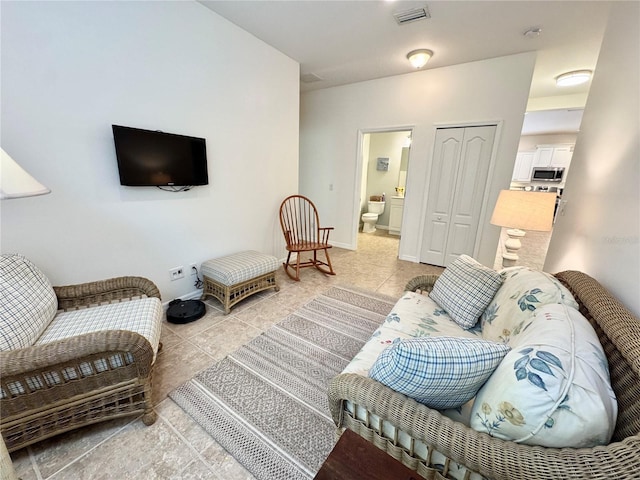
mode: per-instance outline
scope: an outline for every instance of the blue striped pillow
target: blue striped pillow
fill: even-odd
[[[480,339],[449,337],[422,337],[402,340],[396,339],[393,344],[382,352],[370,370],[369,376],[392,389],[432,408],[439,409],[455,408],[461,406],[474,397],[479,389],[488,379],[510,349],[507,345]]]
[[[468,329],[473,327],[492,300],[503,282],[502,276],[497,272],[481,264],[474,259],[466,255],[461,255],[446,268],[436,281],[429,296],[444,309],[455,322],[463,328]]]

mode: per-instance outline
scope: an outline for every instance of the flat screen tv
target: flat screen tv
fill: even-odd
[[[206,143],[204,138],[193,137],[115,125],[112,126],[121,186],[187,186],[208,185],[208,179]]]

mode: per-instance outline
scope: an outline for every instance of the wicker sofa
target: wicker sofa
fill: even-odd
[[[366,376],[350,373],[340,374],[331,381],[329,388],[329,400],[331,413],[340,433],[345,428],[353,430],[427,479],[452,478],[449,471],[467,469],[466,478],[479,475],[485,478],[511,480],[554,479],[610,479],[639,478],[640,466],[640,320],[629,312],[594,279],[581,272],[567,271],[554,275],[573,294],[581,312],[593,326],[603,347],[608,361],[612,387],[617,398],[618,410],[617,421],[611,442],[607,445],[588,448],[552,448],[525,445],[500,439],[475,430],[401,394]],[[430,292],[438,276],[420,276],[407,283],[407,290]],[[437,462],[435,452],[441,454]]]
[[[151,401],[152,368],[157,353],[163,312],[158,288],[150,280],[140,277],[123,277],[71,286],[53,287],[35,265],[19,254],[1,255],[0,271],[3,294],[0,298],[1,325],[0,378],[0,428],[8,450],[13,451],[39,441],[76,428],[106,420],[131,415],[142,415],[143,423],[150,425],[157,419]],[[20,323],[30,331],[21,339],[6,341]],[[45,317],[42,327],[33,327],[41,319],[32,317]]]

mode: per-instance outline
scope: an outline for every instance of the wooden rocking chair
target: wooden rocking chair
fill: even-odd
[[[294,280],[299,281],[300,268],[314,267],[326,274],[335,275],[327,250],[333,246],[328,244],[329,233],[334,227],[319,227],[319,219],[316,207],[308,198],[300,195],[294,195],[286,198],[282,203],[280,209],[280,221],[285,240],[288,253],[287,259],[283,266],[288,276]],[[301,262],[300,258],[303,252],[310,252],[313,251],[313,259]],[[326,262],[319,260],[316,253],[320,250],[324,250]],[[295,263],[291,261],[292,253],[296,253]],[[291,273],[295,270],[295,275]]]

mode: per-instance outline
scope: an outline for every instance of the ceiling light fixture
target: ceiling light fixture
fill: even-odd
[[[407,54],[407,58],[413,66],[414,68],[419,69],[425,66],[429,60],[433,55],[433,51],[426,49],[418,49],[412,51]]]
[[[592,74],[592,70],[580,70],[576,71],[573,71],[562,74],[556,77],[556,85],[562,87],[579,85],[588,82]]]

